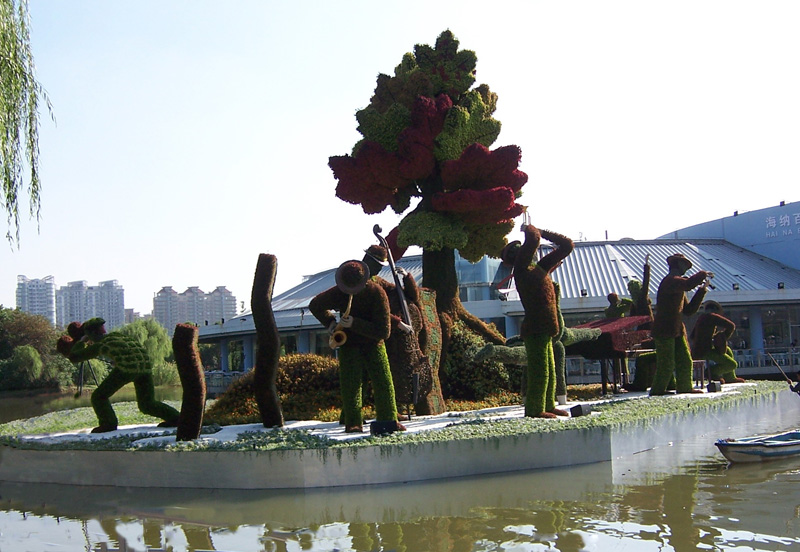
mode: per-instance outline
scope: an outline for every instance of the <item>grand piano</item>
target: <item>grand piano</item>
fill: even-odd
[[[608,380],[608,366],[615,359],[623,359],[643,350],[643,344],[650,339],[650,331],[636,329],[652,321],[650,316],[632,316],[613,319],[600,319],[576,326],[576,328],[599,329],[603,332],[597,339],[578,342],[565,347],[566,356],[582,356],[588,360],[601,360],[601,374],[602,392],[606,395]],[[621,382],[621,374],[614,370],[613,375],[614,393]]]

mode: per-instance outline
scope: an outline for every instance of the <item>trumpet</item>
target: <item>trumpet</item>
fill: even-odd
[[[347,335],[340,322],[334,329],[329,338],[329,345],[333,350],[337,349],[347,342]],[[353,295],[349,294],[348,303],[345,311],[342,315],[342,318],[349,316],[352,304]]]

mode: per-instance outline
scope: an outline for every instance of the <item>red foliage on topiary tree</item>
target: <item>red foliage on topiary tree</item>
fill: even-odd
[[[335,194],[342,200],[361,206],[365,213],[378,213],[389,207],[399,214],[410,211],[389,236],[395,258],[399,258],[408,246],[417,245],[423,248],[423,286],[436,290],[438,309],[444,321],[460,319],[491,342],[504,343],[503,336],[467,312],[460,303],[455,265],[455,249],[465,259],[477,263],[485,254],[498,257],[514,224],[513,219],[525,210],[517,201],[528,176],[518,169],[522,151],[514,145],[490,150],[500,131],[500,122],[492,117],[498,97],[485,84],[474,88],[476,57],[474,51],[458,50],[458,42],[450,31],[445,31],[437,39],[435,46],[417,45],[395,69],[394,76],[378,75],[376,90],[367,107],[357,112],[358,129],[363,137],[348,155],[330,157],[329,164],[338,182]],[[445,323],[445,339],[449,333],[449,324]]]

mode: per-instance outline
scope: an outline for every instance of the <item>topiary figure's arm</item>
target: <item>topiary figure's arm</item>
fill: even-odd
[[[564,334],[561,341],[566,346],[572,345],[579,342],[588,341],[597,340],[602,333],[601,329],[580,328],[568,328],[570,327],[564,329]]]

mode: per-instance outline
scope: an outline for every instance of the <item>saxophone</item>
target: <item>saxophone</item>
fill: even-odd
[[[342,346],[347,340],[347,335],[340,321],[335,328],[329,338],[329,346],[335,350]],[[342,314],[342,318],[349,316],[352,304],[353,296],[351,293],[348,299],[348,303],[345,312]]]

